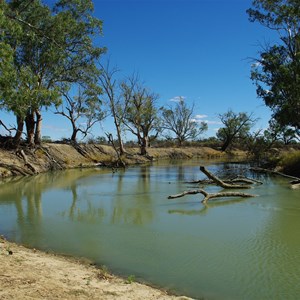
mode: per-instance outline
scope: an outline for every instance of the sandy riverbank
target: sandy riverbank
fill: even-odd
[[[50,254],[33,249],[29,249],[19,245],[0,239],[0,300],[52,299],[102,299],[100,300],[110,299],[192,299],[183,296],[181,297],[169,295],[167,292],[142,284],[117,277],[86,262],[73,258]]]
[[[0,149],[0,177],[9,177],[13,175],[32,175],[45,172],[52,170],[66,169],[88,167],[103,165],[112,165],[117,159],[115,152],[111,146],[105,145],[84,144],[78,145],[51,143],[46,143],[35,149],[29,149],[25,148],[16,150],[10,150]],[[148,163],[152,160],[169,159],[186,159],[198,157],[205,158],[215,158],[226,157],[225,153],[206,147],[196,147],[192,148],[150,148],[148,157],[139,155],[139,149],[135,148],[127,148],[127,154],[122,158],[125,165]]]

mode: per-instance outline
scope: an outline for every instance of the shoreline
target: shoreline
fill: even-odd
[[[163,289],[152,287],[146,284],[135,282],[134,279],[129,277],[126,279],[110,274],[107,270],[99,268],[87,260],[59,254],[51,253],[29,248],[9,241],[1,237],[0,240],[0,299],[6,300],[11,299],[19,300],[36,299],[103,299],[147,299],[151,300],[158,299],[167,299],[187,300],[193,298],[173,295]]]
[[[29,149],[25,148],[16,150],[12,150],[0,149],[0,178],[15,176],[28,176],[55,170],[63,170],[79,168],[83,168],[105,166],[112,167],[116,164],[117,158],[116,154],[112,146],[104,145],[88,144],[76,145],[53,143],[46,143],[35,149]],[[203,158],[225,158],[229,156],[221,151],[206,147],[187,147],[185,148],[149,148],[149,152],[147,156],[140,156],[138,148],[128,148],[127,153],[122,159],[126,166],[151,163],[153,161],[165,159],[180,159]]]
[[[92,264],[83,258],[78,258],[34,249],[0,238],[0,285],[0,300],[13,299],[19,300],[40,299],[110,299],[147,299],[151,300],[158,299],[193,299],[183,296],[177,296],[168,291],[142,283],[135,282],[134,278],[124,278],[111,274],[106,270]],[[112,147],[103,145],[83,145],[80,149],[66,144],[44,144],[42,148],[38,148],[33,151],[24,149],[21,154],[17,151],[0,149],[1,160],[0,169],[0,177],[6,181],[4,178],[8,178],[8,182],[19,175],[31,176],[53,170],[65,170],[77,168],[93,167],[101,165],[108,166],[115,161],[116,157]],[[212,158],[225,158],[227,155],[211,148],[200,147],[198,148],[150,148],[148,159],[137,154],[139,149],[134,148],[128,149],[128,154],[126,158],[126,166],[149,163],[153,160],[171,159]]]

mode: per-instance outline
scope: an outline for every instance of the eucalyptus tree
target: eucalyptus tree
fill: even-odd
[[[13,83],[15,82],[17,76],[14,64],[14,50],[5,37],[9,36],[12,37],[17,38],[21,31],[21,27],[12,20],[7,17],[6,13],[8,10],[8,6],[6,2],[0,0],[0,109],[6,109],[8,99],[13,99],[15,95],[14,91],[14,87]],[[4,123],[1,120],[1,126],[6,127]]]
[[[137,137],[141,155],[147,155],[150,144],[150,135],[152,134],[155,139],[160,131],[159,121],[158,114],[158,110],[156,106],[156,103],[159,97],[158,94],[152,92],[143,85],[136,76],[132,76],[132,77],[122,84],[123,94],[126,104],[126,111],[124,121],[124,125],[128,131]]]
[[[118,149],[119,155],[122,155],[126,152],[125,149],[122,136],[122,130],[124,123],[124,119],[127,108],[128,101],[125,101],[123,90],[125,82],[119,82],[116,77],[119,70],[115,67],[110,67],[109,61],[104,65],[100,64],[101,68],[100,69],[101,72],[99,78],[100,85],[103,90],[103,96],[107,103],[109,108],[109,112],[113,119],[117,135],[118,144],[119,148]],[[113,137],[111,133],[107,133],[109,139],[113,144]]]
[[[207,122],[198,122],[193,118],[194,112],[194,106],[190,107],[185,102],[183,97],[180,97],[178,101],[172,106],[171,105],[166,108],[161,108],[162,114],[161,112],[162,120],[162,128],[167,131],[175,134],[175,138],[178,142],[178,146],[182,146],[183,142],[190,139],[194,139],[208,129]]]
[[[97,89],[95,90],[86,90],[82,91],[79,87],[77,95],[71,95],[71,93],[65,93],[63,98],[64,98],[62,105],[58,106],[55,113],[61,115],[69,120],[71,124],[72,128],[72,132],[70,140],[76,144],[77,140],[78,133],[81,133],[84,139],[90,132],[92,128],[95,124],[100,122],[106,117],[106,113],[102,110],[101,103],[99,98]]]
[[[247,10],[251,22],[258,22],[263,26],[278,34],[278,39],[275,43],[267,45],[259,52],[259,56],[255,61],[252,67],[251,76],[257,87],[257,94],[273,112],[273,116],[280,125],[285,126],[290,126],[295,128],[299,136],[300,130],[300,28],[300,19],[299,0],[254,0],[252,3],[253,7]]]
[[[14,69],[17,75],[11,85],[7,90],[12,89],[13,93],[2,94],[2,100],[7,109],[15,113],[17,118],[18,130],[15,138],[18,143],[25,121],[26,126],[28,143],[32,145],[40,142],[40,135],[42,117],[41,110],[52,105],[59,105],[62,95],[67,93],[74,84],[79,85],[86,89],[96,83],[98,72],[95,62],[106,49],[94,45],[93,38],[102,33],[102,22],[92,15],[93,5],[91,0],[57,0],[52,7],[45,5],[39,0],[13,0],[6,3],[8,8],[6,16],[20,26],[22,33],[16,37],[8,34],[4,35],[2,39],[13,48]]]
[[[228,112],[219,115],[220,120],[224,126],[220,128],[217,132],[217,137],[221,140],[223,144],[220,150],[224,151],[236,140],[245,139],[249,133],[250,130],[257,120],[253,118],[253,114],[249,114],[245,112],[236,113],[231,110],[226,111]]]

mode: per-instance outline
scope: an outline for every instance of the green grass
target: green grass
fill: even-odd
[[[125,282],[125,283],[130,284],[134,282],[135,282],[135,276],[133,275],[129,275],[131,276],[128,276],[126,281]]]

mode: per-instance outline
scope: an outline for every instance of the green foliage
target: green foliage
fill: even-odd
[[[0,68],[0,99],[2,107],[13,112],[22,121],[25,117],[33,122],[26,122],[27,132],[31,132],[27,126],[38,126],[38,117],[34,123],[34,116],[41,108],[61,104],[61,96],[69,90],[75,84],[90,90],[96,83],[98,72],[95,62],[106,49],[94,45],[93,37],[102,34],[102,22],[92,16],[93,5],[91,0],[79,0],[57,1],[52,8],[46,5],[42,4],[40,0],[14,0],[5,2],[1,1],[0,12],[0,25],[4,26],[0,36],[1,51]]]
[[[64,93],[64,104],[56,108],[56,114],[62,115],[70,121],[72,129],[71,141],[76,142],[77,140],[77,135],[80,131],[84,138],[89,134],[91,129],[97,122],[100,122],[107,116],[101,108],[101,102],[98,96],[99,91],[98,91],[97,87],[93,88],[92,87],[83,91],[79,88],[77,96],[72,96],[68,93]]]
[[[233,142],[237,140],[241,140],[245,139],[248,135],[251,128],[254,124],[256,120],[251,116],[253,115],[244,112],[236,113],[229,109],[226,113],[218,115],[224,126],[219,129],[217,133],[217,137],[221,140],[223,144],[221,148],[222,151],[225,151]]]
[[[52,140],[50,136],[42,136],[42,141],[44,142],[48,142],[46,143],[51,142],[52,142]]]
[[[126,278],[128,279],[124,282],[127,284],[130,284],[134,282],[136,281],[134,280],[136,280],[134,275],[130,275]]]
[[[257,87],[257,94],[273,112],[273,116],[281,125],[294,127],[299,133],[300,127],[300,34],[299,30],[300,24],[299,0],[254,0],[252,8],[247,11],[251,22],[256,21],[268,28],[275,31],[280,35],[277,43],[273,45],[266,45],[259,53],[259,57],[252,66],[251,77]]]
[[[139,82],[138,78],[131,78],[127,83],[123,83],[122,87],[126,105],[126,111],[124,117],[124,124],[127,130],[129,131],[137,137],[141,152],[141,155],[146,155],[149,144],[150,135],[152,134],[152,139],[157,136],[160,130],[160,126],[156,105],[155,105],[158,98],[157,94],[151,92]]]
[[[189,108],[182,97],[176,102],[174,106],[170,106],[167,108],[161,108],[162,116],[162,128],[170,133],[174,133],[179,146],[181,146],[184,141],[189,140],[193,140],[201,134],[208,129],[207,123],[203,122],[200,123],[192,119],[193,113],[193,107]]]
[[[279,163],[279,164],[281,168],[284,173],[296,176],[300,176],[300,151],[295,151],[293,152],[289,152],[283,155],[280,160]]]

